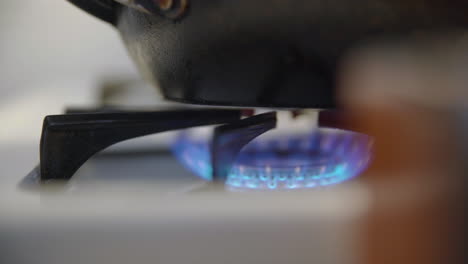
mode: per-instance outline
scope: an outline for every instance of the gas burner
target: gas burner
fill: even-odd
[[[319,128],[303,134],[277,135],[267,138],[259,137],[248,144],[241,150],[229,171],[225,183],[229,189],[257,189],[261,190],[308,189],[337,184],[349,180],[358,175],[368,166],[371,156],[371,138],[365,135],[345,130],[324,128]],[[189,131],[183,131],[178,137],[173,147],[173,151],[181,163],[198,176],[208,181],[212,181],[213,168],[211,163],[212,159],[210,152],[211,147],[209,139],[203,139],[192,136]]]
[[[178,160],[195,174],[208,181],[224,184],[228,189],[307,189],[344,182],[360,174],[368,165],[371,158],[371,138],[365,135],[345,130],[316,127],[316,111],[313,115],[291,116],[289,112],[269,112],[255,115],[253,111],[229,109],[190,109],[147,112],[127,112],[110,109],[84,111],[75,109],[67,114],[45,117],[40,152],[40,164],[36,170],[42,182],[53,180],[69,180],[73,175],[86,161],[97,153],[117,143],[137,137],[174,130],[182,130],[179,135],[172,149]],[[187,128],[201,127],[212,132],[208,137],[195,137],[193,131]],[[294,127],[293,123],[303,125],[307,130]],[[286,113],[288,117],[285,124],[281,117]],[[315,121],[315,126],[310,126],[310,120]],[[284,125],[276,129],[278,122]]]

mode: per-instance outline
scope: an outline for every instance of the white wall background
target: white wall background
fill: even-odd
[[[0,143],[25,142],[38,142],[42,120],[45,115],[58,113],[67,105],[78,105],[92,102],[97,84],[103,79],[115,76],[126,78],[138,78],[138,74],[129,59],[116,31],[112,27],[85,13],[64,0],[1,0],[0,5],[0,121],[2,125],[0,129]]]

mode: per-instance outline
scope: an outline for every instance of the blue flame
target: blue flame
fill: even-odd
[[[291,189],[307,189],[338,184],[357,176],[368,167],[371,157],[371,139],[367,136],[349,131],[334,129],[319,129],[308,135],[291,135],[287,137],[263,139],[261,137],[254,140],[243,149],[227,177],[226,184],[229,188],[242,189],[262,189],[266,190]],[[208,181],[212,181],[212,171],[209,141],[191,138],[189,132],[182,132],[173,147],[173,151],[182,164],[195,174]]]
[[[212,175],[213,169],[211,163],[211,157],[210,152],[209,143],[205,141],[201,141],[191,140],[190,139],[186,132],[182,132],[176,141],[172,148],[175,155],[180,162],[187,168],[195,174],[208,181],[212,181]]]

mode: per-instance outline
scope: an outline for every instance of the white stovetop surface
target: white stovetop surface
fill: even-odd
[[[185,174],[184,179],[175,183],[152,181],[85,181],[75,180],[65,188],[61,186],[30,190],[21,189],[18,184],[38,163],[39,138],[43,116],[52,113],[60,113],[65,104],[82,105],[91,103],[94,96],[92,89],[83,89],[92,86],[92,81],[82,80],[67,80],[36,82],[33,89],[24,95],[11,97],[0,105],[0,118],[3,127],[0,131],[0,241],[5,250],[1,255],[10,263],[156,263],[269,263],[357,263],[354,222],[365,212],[369,205],[366,189],[357,184],[345,185],[331,189],[304,193],[230,193],[212,191],[203,193],[185,193],[204,183],[189,174]],[[127,171],[129,179],[146,169],[138,167],[133,171]],[[155,174],[175,173],[160,168]]]
[[[0,131],[0,243],[4,249],[2,256],[10,263],[156,263],[266,263],[357,263],[356,230],[353,224],[368,209],[369,201],[366,190],[357,184],[345,185],[331,189],[305,193],[230,193],[210,191],[203,193],[185,193],[204,183],[190,175],[175,183],[148,181],[74,181],[68,186],[54,186],[32,190],[26,190],[19,187],[19,183],[38,162],[38,146],[42,116],[59,110],[55,102],[87,100],[85,92],[63,94],[62,85],[47,85],[51,95],[45,97],[41,91],[11,100],[1,107],[0,120],[9,124]],[[137,167],[134,171],[128,171],[128,179],[145,169]],[[175,173],[161,169],[156,174]],[[74,82],[75,88],[82,87],[81,82]]]

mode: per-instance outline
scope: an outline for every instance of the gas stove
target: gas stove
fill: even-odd
[[[40,147],[40,164],[28,176],[25,181],[43,184],[60,181],[69,181],[80,168],[84,164],[95,155],[117,143],[139,137],[165,132],[173,132],[171,143],[158,151],[166,157],[171,157],[176,166],[184,167],[186,172],[205,181],[206,185],[219,184],[229,191],[252,190],[301,190],[321,188],[349,181],[364,171],[370,163],[372,156],[372,140],[369,136],[347,130],[329,127],[319,126],[319,112],[310,110],[292,111],[274,111],[263,109],[226,109],[208,108],[149,111],[139,111],[117,110],[109,106],[98,110],[69,109],[66,114],[45,117]],[[173,174],[167,167],[159,168],[155,165],[153,171],[166,174]],[[126,154],[129,160],[141,153],[141,149],[134,149]],[[137,169],[131,177],[139,178]],[[145,151],[150,153],[155,151],[147,147]]]
[[[3,162],[0,189],[0,263],[269,263],[412,263],[466,263],[466,175],[467,133],[464,67],[466,60],[466,1],[375,1],[247,0],[225,1],[199,0],[69,0],[111,26],[101,28],[64,1],[31,1],[27,4],[5,1],[5,19],[16,18],[5,26],[5,77],[0,83],[9,98],[1,97],[0,157]],[[151,92],[122,105],[114,96],[121,91],[127,77],[133,79],[145,78]],[[107,38],[117,31],[141,76],[134,76],[133,66],[118,60],[125,57],[118,38]],[[144,92],[141,86],[130,86],[130,92]],[[57,108],[75,104],[83,105],[65,110]],[[99,83],[106,88],[93,90]],[[128,100],[128,94],[116,97]],[[162,104],[161,97],[171,102]]]
[[[6,256],[7,260],[40,263],[75,263],[99,261],[105,263],[153,263],[156,258],[159,263],[213,263],[217,262],[272,263],[308,263],[312,260],[328,263],[357,262],[357,256],[353,244],[353,221],[366,211],[368,204],[368,192],[358,183],[337,184],[350,179],[358,174],[336,174],[336,166],[354,162],[340,155],[355,148],[356,155],[361,152],[361,143],[367,142],[367,136],[342,129],[319,127],[318,111],[296,111],[261,109],[191,108],[174,105],[165,105],[153,110],[128,111],[129,107],[97,107],[91,110],[75,107],[64,114],[45,117],[41,144],[41,164],[20,183],[22,195],[36,198],[32,203],[23,198],[10,205],[5,205],[0,228],[2,239],[12,250]],[[96,137],[101,144],[104,138],[115,144],[92,155],[78,168],[77,162],[69,157],[100,148],[88,148]],[[42,175],[42,164],[48,164],[46,157],[50,157],[52,166],[78,169],[66,177],[63,171]],[[164,128],[179,128],[176,130],[153,134]],[[26,255],[13,249],[20,246]],[[132,138],[136,135],[149,135],[139,138]],[[330,149],[341,149],[337,153]]]

